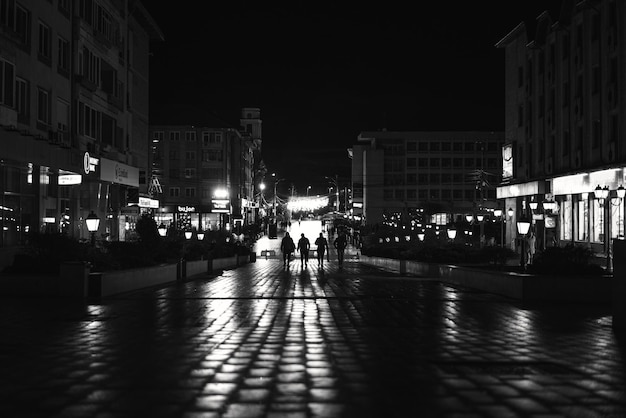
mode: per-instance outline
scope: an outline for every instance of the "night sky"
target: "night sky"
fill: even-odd
[[[501,1],[395,2],[251,2],[234,1],[180,2],[181,7],[173,7],[171,2],[143,1],[164,34],[165,42],[153,42],[150,66],[151,106],[157,108],[169,103],[193,104],[236,124],[242,107],[261,107],[263,123],[263,158],[269,170],[287,179],[285,187],[293,182],[299,194],[306,194],[306,185],[313,185],[312,191],[322,193],[328,184],[325,176],[339,175],[341,182],[349,182],[350,164],[346,149],[353,145],[362,130],[479,130],[496,131],[504,129],[504,51],[493,46],[522,21],[533,23],[541,11],[548,10],[557,21],[562,1]]]

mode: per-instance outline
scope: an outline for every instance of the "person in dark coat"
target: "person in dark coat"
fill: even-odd
[[[340,229],[339,234],[335,240],[334,241],[334,246],[337,250],[338,260],[340,268],[343,264],[345,248],[347,247],[347,238],[345,233],[342,229],[341,231]]]
[[[301,257],[301,267],[308,266],[309,252],[310,248],[310,244],[309,239],[305,237],[304,233],[301,233],[301,237],[299,240],[297,245],[297,249],[300,253]]]
[[[291,258],[291,256],[295,249],[295,245],[293,240],[290,236],[289,232],[286,232],[284,238],[282,239],[280,248],[283,254],[284,266],[287,266]]]
[[[326,239],[323,235],[323,233],[320,233],[318,238],[316,239],[315,244],[317,247],[316,252],[317,250],[317,254],[318,264],[322,267],[323,267],[324,255],[326,251],[328,248],[328,243]]]

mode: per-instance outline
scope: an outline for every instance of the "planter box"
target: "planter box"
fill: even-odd
[[[576,302],[607,303],[611,302],[611,288],[613,280],[611,276],[594,277],[576,276],[549,276],[513,273],[511,272],[482,270],[468,267],[404,260],[397,260],[378,257],[360,256],[362,262],[396,272],[400,274],[413,274],[437,279],[444,282],[509,297],[525,302]]]

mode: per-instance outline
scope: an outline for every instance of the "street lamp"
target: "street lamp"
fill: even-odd
[[[521,216],[517,221],[516,226],[517,224],[517,229],[520,239],[521,243],[521,247],[520,266],[525,270],[526,259],[525,248],[525,237],[529,230],[531,225],[531,222],[525,216]]]
[[[91,245],[95,247],[95,235],[98,230],[100,222],[100,218],[92,211],[91,211],[85,220],[87,228],[91,235]]]
[[[308,185],[310,186],[307,186],[306,192],[306,196],[309,197],[309,192],[312,186]]]
[[[204,240],[205,234],[205,233],[200,230],[201,231],[198,231],[196,236],[197,236],[198,241],[200,241]]]
[[[447,233],[448,237],[451,241],[455,241],[454,240],[457,234],[457,230],[452,227],[447,230]]]
[[[158,228],[158,232],[161,237],[165,237],[167,233],[167,227],[162,223],[161,223]]]

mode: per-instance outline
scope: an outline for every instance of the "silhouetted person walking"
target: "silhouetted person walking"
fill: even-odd
[[[326,251],[328,248],[328,243],[326,239],[325,237],[324,239],[323,233],[320,233],[318,238],[316,239],[315,244],[317,247],[316,252],[317,250],[317,256],[318,264],[322,267],[323,267],[324,255]]]
[[[290,237],[289,232],[286,232],[284,237],[281,242],[281,246],[280,248],[283,254],[284,266],[287,266],[290,260],[291,255],[295,249],[295,245],[293,239]]]
[[[340,268],[343,264],[344,256],[345,249],[347,245],[347,238],[344,231],[340,229],[338,237],[334,240],[334,246],[337,250],[338,260]]]
[[[301,237],[298,242],[297,249],[300,253],[301,257],[301,267],[306,266],[308,266],[309,253],[310,247],[310,243],[308,239],[304,235],[304,233],[301,233]]]

